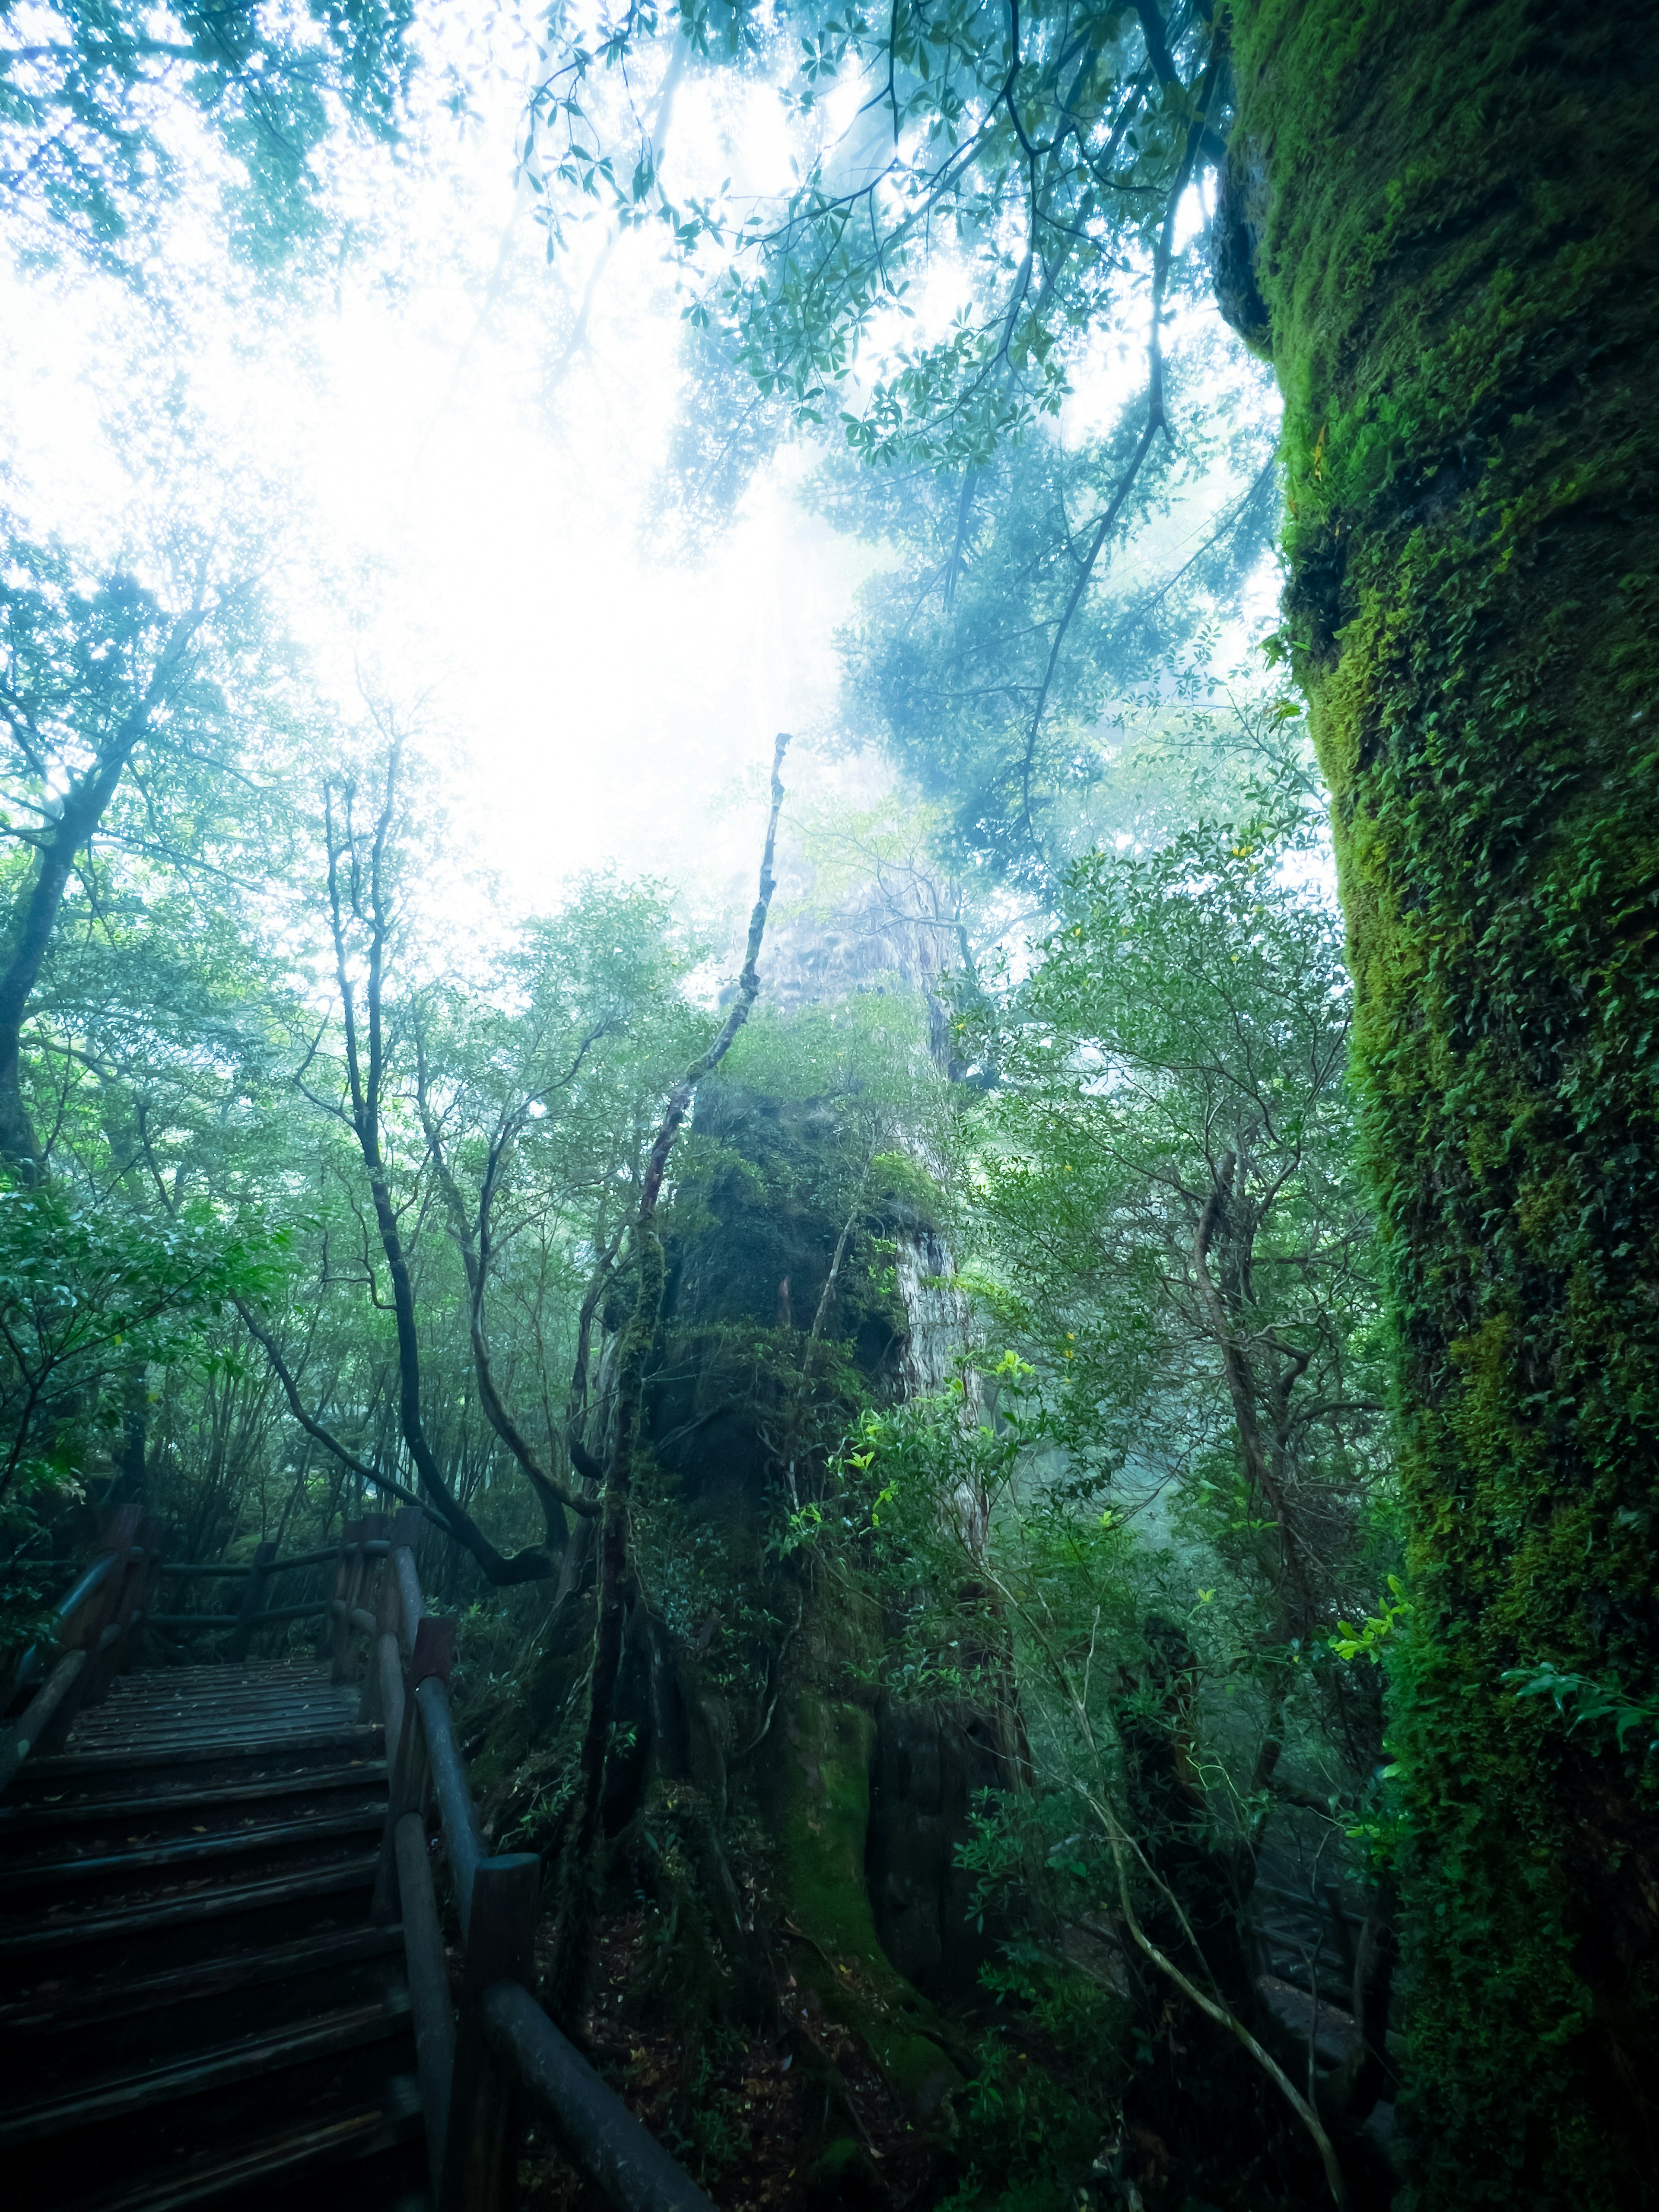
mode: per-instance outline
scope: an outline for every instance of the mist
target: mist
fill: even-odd
[[[1312,7],[609,10],[429,0],[241,0],[218,9],[36,0],[0,19],[0,2129],[27,2199],[78,2212],[211,2204],[781,2212],[1452,2212],[1474,2202],[1620,2212],[1652,2194],[1651,1754],[1659,1735],[1652,1576],[1651,623],[1645,617],[1653,253],[1627,181],[1653,163],[1632,11],[1373,9],[1335,35]]]

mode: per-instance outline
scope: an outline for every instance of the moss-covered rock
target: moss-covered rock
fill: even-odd
[[[876,1736],[872,1682],[879,1641],[879,1610],[869,1597],[844,1582],[816,1600],[799,1640],[799,1655],[767,1784],[776,1844],[776,1899],[797,1943],[793,1968],[800,1992],[796,2006],[810,2031],[817,2014],[860,2037],[910,2121],[930,2127],[945,2121],[945,2100],[963,2078],[951,2053],[952,2039],[933,2008],[894,1967],[880,1942],[871,1899],[866,1861]]]

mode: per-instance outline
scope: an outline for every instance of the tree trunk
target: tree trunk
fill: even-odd
[[[76,854],[89,841],[103,819],[135,749],[149,732],[152,719],[171,695],[186,664],[187,650],[204,618],[199,606],[175,618],[143,694],[106,738],[92,765],[63,795],[56,817],[37,839],[35,864],[16,895],[0,947],[0,1159],[25,1183],[36,1181],[43,1169],[22,1091],[21,1037],[30,1000],[45,960]]]
[[[1658,1698],[1654,1513],[1659,1504],[1659,1167],[1653,1109],[1659,866],[1653,355],[1659,301],[1652,18],[1647,7],[1469,0],[1425,14],[1394,0],[1359,12],[1329,0],[1246,0],[1236,15],[1237,123],[1229,158],[1223,259],[1254,274],[1234,319],[1268,333],[1283,392],[1291,573],[1285,625],[1332,794],[1375,1177],[1398,1316],[1414,1619],[1395,1674],[1415,2087],[1409,2119],[1420,2207],[1633,2205],[1655,2187],[1659,2034],[1659,1760],[1591,1717],[1571,1735],[1547,1698],[1518,1698],[1504,1674],[1550,1662],[1636,1708]]]
[[[71,791],[52,826],[40,839],[33,868],[16,898],[0,959],[0,1155],[22,1182],[33,1182],[40,1172],[36,1140],[22,1092],[21,1038],[28,1005],[44,962],[76,854],[95,830],[114,793],[130,744]]]

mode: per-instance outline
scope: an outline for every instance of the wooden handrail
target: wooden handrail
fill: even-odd
[[[484,2037],[493,2054],[543,2113],[562,2154],[621,2212],[710,2212],[708,2199],[561,2033],[521,1983],[502,1979],[486,1992],[483,2005]]]
[[[142,1518],[142,1508],[135,1503],[117,1508],[107,1520],[99,1552],[67,1589],[54,1608],[61,1623],[59,1655],[39,1692],[0,1736],[0,1790],[5,1788],[27,1758],[59,1749],[80,1710],[102,1702],[125,1658],[131,1636],[147,1620],[164,1535],[160,1523]],[[13,1703],[29,1681],[34,1646],[20,1661],[7,1703]]]
[[[256,1630],[304,1619],[327,1618],[337,1622],[330,1639],[337,1658],[342,1644],[337,1626],[338,1595],[278,1607],[262,1603],[268,1583],[276,1575],[333,1563],[337,1568],[337,1592],[343,1576],[362,1582],[375,1562],[385,1559],[392,1547],[385,1534],[364,1535],[358,1533],[368,1526],[383,1527],[384,1522],[346,1523],[340,1540],[329,1548],[278,1559],[270,1544],[258,1546],[252,1561],[214,1564],[161,1562],[159,1571],[164,1576],[240,1579],[245,1585],[235,1613],[149,1613],[146,1624],[160,1631],[229,1633],[222,1655],[232,1662],[245,1659]],[[373,1626],[372,1619],[357,1607],[355,1621],[348,1615],[347,1626]]]
[[[242,1625],[254,1628],[296,1620],[321,1617],[329,1611],[329,1601],[319,1600],[298,1605],[265,1609],[250,1616],[235,1613],[153,1613],[146,1616],[146,1625],[158,1629],[178,1628],[223,1630]]]
[[[713,2212],[704,2194],[547,2017],[533,1995],[533,1943],[541,1881],[540,1859],[526,1853],[492,1854],[478,1823],[448,1696],[456,1642],[455,1622],[425,1612],[413,1547],[426,1516],[412,1506],[397,1515],[388,1542],[375,1544],[363,1522],[347,1528],[332,1604],[335,1680],[356,1679],[352,1632],[373,1635],[373,1650],[363,1673],[362,1717],[384,1723],[390,1773],[388,1810],[370,1914],[382,1922],[402,1921],[433,2192],[437,2212],[500,2212],[509,2201],[518,2155],[513,2115],[525,2101],[543,2113],[563,2155],[617,2212]],[[436,1811],[464,1952],[459,2008],[452,1996],[428,1839],[428,1804]],[[386,1563],[370,1586],[370,1547]]]
[[[88,1654],[82,1650],[67,1653],[52,1670],[45,1684],[0,1742],[0,1790],[3,1790],[26,1759],[39,1736],[53,1718],[61,1704],[85,1667]]]
[[[299,1569],[335,1563],[340,1559],[341,1545],[337,1543],[327,1548],[284,1559],[271,1559],[261,1568],[250,1562],[209,1564],[188,1563],[163,1563],[159,1571],[166,1577],[243,1577],[259,1572],[270,1577]],[[384,1540],[369,1541],[362,1547],[372,1556],[384,1556],[390,1547]]]
[[[58,1620],[65,1623],[91,1597],[119,1565],[118,1554],[112,1549],[105,1549],[82,1571],[52,1608]],[[9,1697],[14,1697],[32,1679],[40,1654],[40,1646],[32,1644],[22,1654],[14,1674]]]

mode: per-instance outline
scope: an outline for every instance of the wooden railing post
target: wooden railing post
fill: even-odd
[[[162,1533],[161,1523],[147,1517],[139,1525],[111,1621],[101,1632],[98,1651],[88,1654],[88,1667],[76,1702],[81,1708],[102,1703],[122,1666],[134,1628],[140,1625],[150,1602]]]
[[[427,1518],[423,1509],[416,1505],[402,1507],[393,1520],[387,1571],[397,1583],[399,1602],[396,1624],[401,1651],[406,1658],[413,1650],[416,1634],[425,1608],[418,1577],[415,1549]]]
[[[398,1630],[403,1601],[392,1557],[382,1563],[380,1577],[374,1646],[365,1679],[361,1717],[382,1723],[389,1762],[400,1739],[404,1701],[403,1655]]]
[[[32,1747],[33,1757],[56,1753],[61,1747],[97,1674],[105,1631],[117,1620],[129,1595],[133,1577],[131,1554],[142,1519],[142,1507],[137,1502],[117,1508],[107,1522],[100,1555],[114,1554],[118,1563],[114,1571],[65,1626],[60,1651],[83,1650],[87,1661]]]
[[[404,1659],[413,1651],[416,1632],[424,1613],[413,1549],[426,1516],[418,1506],[403,1508],[392,1520],[387,1554],[380,1571],[376,1633],[364,1698],[364,1718],[379,1718],[383,1726],[389,1767],[400,1741],[404,1703]]]
[[[387,1557],[384,1553],[369,1558],[366,1551],[360,1606],[373,1616],[374,1625],[369,1633],[368,1662],[364,1668],[359,1705],[359,1721],[367,1723],[385,1720],[383,1681],[379,1659],[380,1638],[386,1626],[386,1607],[392,1580]],[[364,1527],[365,1543],[386,1541],[392,1523],[389,1516],[379,1514],[365,1517]]]
[[[348,1683],[356,1680],[361,1662],[355,1615],[363,1606],[366,1586],[372,1569],[366,1547],[372,1524],[370,1516],[365,1516],[356,1523],[356,1554],[349,1575],[344,1620],[344,1649],[342,1680]]]
[[[278,1547],[273,1540],[257,1545],[238,1609],[237,1621],[226,1644],[226,1658],[235,1663],[246,1659],[254,1631],[255,1618],[264,1608],[264,1598],[270,1578],[270,1563],[276,1558]]]
[[[347,1682],[351,1645],[350,1616],[362,1563],[361,1547],[362,1523],[361,1519],[343,1525],[339,1563],[331,1613],[331,1679],[336,1686]]]
[[[529,1985],[534,1975],[533,1942],[540,1888],[541,1862],[534,1854],[510,1854],[483,1860],[476,1872],[466,1940],[438,2212],[501,2212],[511,2201],[513,2079],[495,2057],[484,2037],[483,2000],[489,1989],[505,1981]]]
[[[370,1910],[370,1919],[384,1924],[398,1917],[398,1866],[396,1840],[398,1823],[405,1814],[421,1811],[424,1801],[427,1768],[417,1689],[422,1682],[434,1676],[447,1682],[453,1667],[456,1637],[454,1620],[427,1615],[417,1630],[405,1687],[402,1725],[389,1779],[388,1810]]]
[[[422,2104],[426,2121],[430,2180],[434,2200],[441,2187],[453,2069],[455,2021],[443,1934],[437,1908],[432,1868],[422,1815],[413,1811],[400,1817],[396,1832],[398,1884]]]
[[[141,1523],[140,1540],[146,1548],[146,1557],[140,1571],[137,1602],[130,1619],[125,1639],[117,1662],[118,1671],[131,1671],[141,1663],[143,1651],[143,1630],[150,1616],[157,1611],[164,1564],[173,1534],[172,1525],[160,1522]]]

